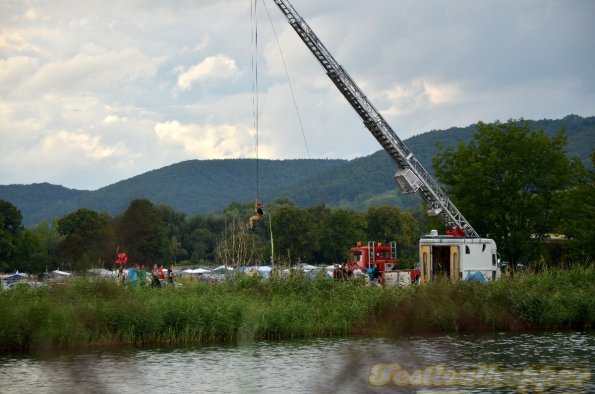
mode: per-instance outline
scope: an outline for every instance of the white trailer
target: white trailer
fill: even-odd
[[[501,275],[499,265],[496,244],[492,239],[480,238],[457,237],[445,235],[439,235],[435,232],[430,233],[432,234],[421,237],[419,242],[420,254],[420,281],[424,283],[442,277],[454,280],[469,280],[492,281],[499,279]]]

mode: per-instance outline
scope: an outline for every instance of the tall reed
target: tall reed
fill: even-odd
[[[299,271],[287,276],[272,275],[269,279],[240,275],[231,281],[215,284],[189,281],[181,287],[151,288],[122,286],[111,280],[91,281],[83,278],[74,280],[67,286],[16,289],[0,293],[0,351],[26,351],[46,347],[68,348],[167,343],[176,344],[221,341],[247,341],[267,339],[354,334],[385,335],[438,332],[543,329],[591,329],[595,318],[595,267],[566,270],[545,270],[537,274],[524,273],[489,284],[441,281],[427,285],[395,289],[365,286],[363,282],[335,282],[321,276],[311,280]]]

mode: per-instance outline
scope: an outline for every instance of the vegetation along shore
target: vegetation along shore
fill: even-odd
[[[339,335],[389,335],[441,333],[576,329],[590,330],[595,320],[595,265],[565,269],[546,269],[536,273],[519,273],[493,283],[439,281],[431,284],[398,288],[366,287],[364,282],[336,282],[322,276],[310,279],[301,272],[294,272],[288,276],[273,275],[267,280],[258,277],[243,275],[216,285],[199,282],[188,282],[182,286],[159,289],[138,287],[130,288],[109,280],[91,281],[82,277],[62,286],[13,289],[0,293],[0,351],[38,351],[50,348],[70,349],[74,348],[229,342]]]

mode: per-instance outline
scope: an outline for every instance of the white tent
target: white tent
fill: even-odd
[[[55,270],[50,273],[54,275],[55,276],[59,276],[68,277],[72,275],[71,273],[63,271],[57,270]]]
[[[103,268],[98,268],[96,269],[90,269],[87,271],[91,274],[104,277],[116,277],[117,275],[117,273],[113,271],[108,270]]]
[[[186,269],[182,271],[183,273],[188,274],[206,274],[211,272],[210,270],[201,268],[196,268],[198,269]]]

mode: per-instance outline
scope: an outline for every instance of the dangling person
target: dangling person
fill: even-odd
[[[262,203],[257,199],[255,203],[255,213],[257,213],[249,218],[248,228],[251,229],[253,228],[255,222],[262,220],[263,217],[265,213],[264,212],[264,207]]]

